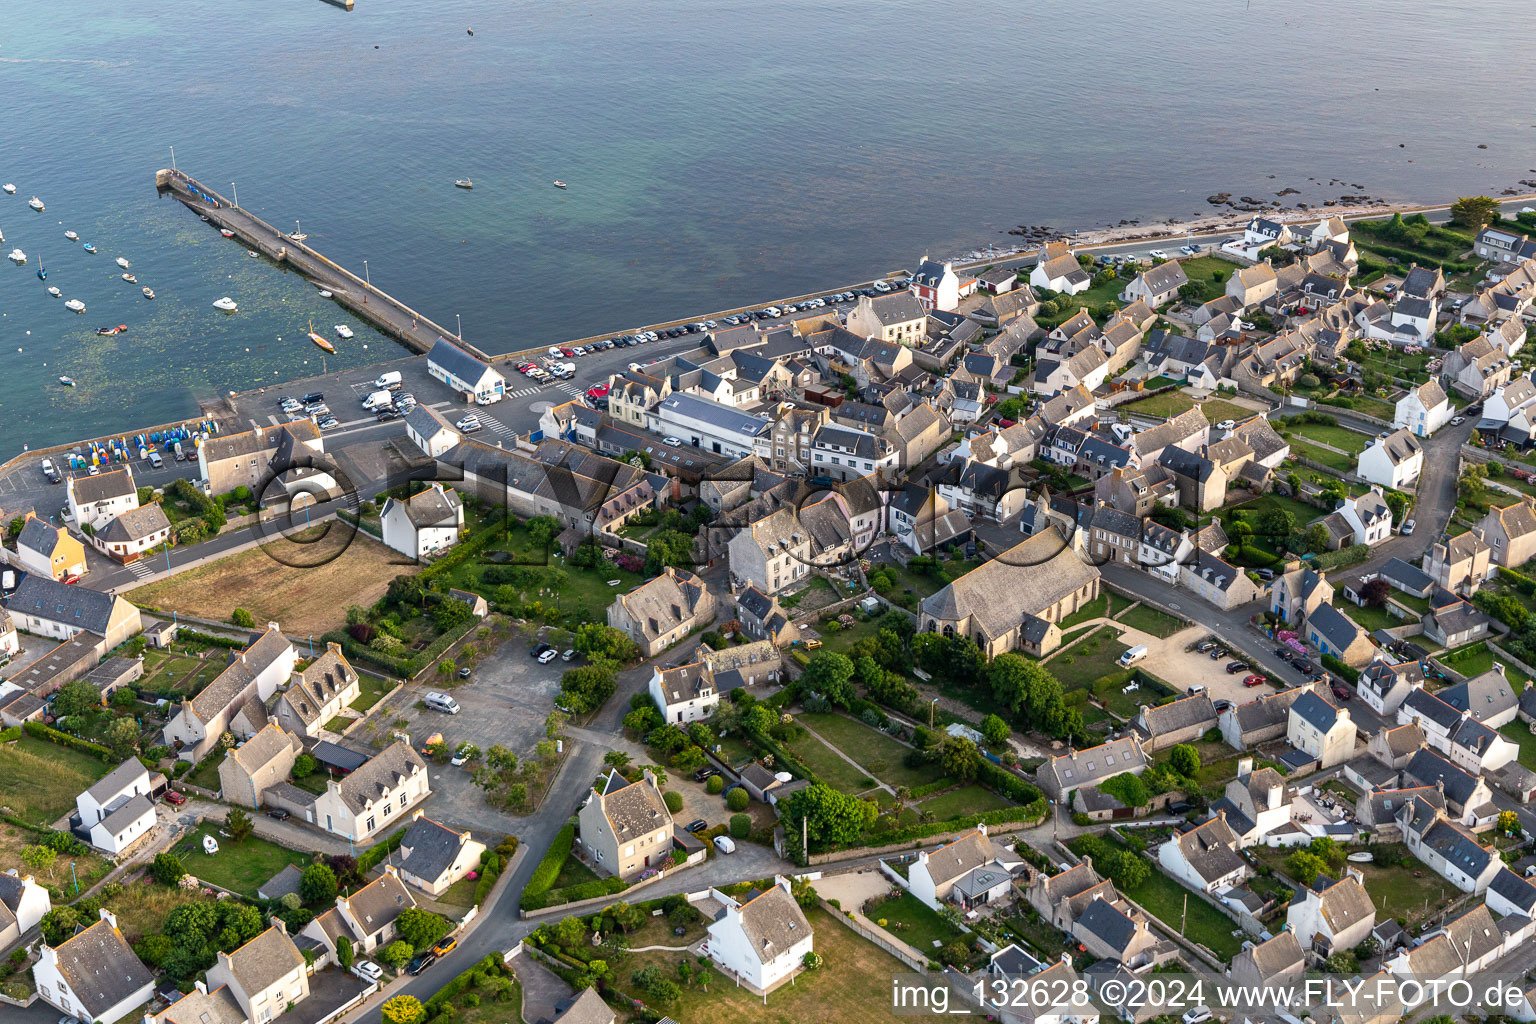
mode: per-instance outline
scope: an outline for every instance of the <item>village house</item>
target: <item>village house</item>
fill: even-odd
[[[98,527],[89,537],[91,544],[108,557],[125,564],[135,561],[167,543],[173,529],[160,502],[122,512]]]
[[[1136,968],[1155,963],[1162,955],[1162,946],[1145,916],[1124,900],[1102,897],[1091,900],[1073,923],[1071,934],[1095,957],[1117,960],[1128,968]]]
[[[1144,301],[1151,307],[1156,309],[1177,298],[1180,288],[1189,282],[1180,261],[1170,260],[1152,267],[1136,275],[1121,292],[1121,300],[1125,302]]]
[[[588,796],[578,813],[580,849],[598,872],[631,880],[649,868],[659,868],[669,863],[672,848],[673,822],[652,774],[647,770],[637,781],[629,782],[613,770]]]
[[[952,262],[947,261],[941,264],[925,257],[913,273],[909,289],[924,310],[954,311],[959,308],[960,299],[975,293],[979,284],[978,278],[969,274],[960,274],[955,271]],[[997,280],[999,285],[1007,283],[1001,278],[1015,279],[1013,272],[1004,272]]]
[[[1124,773],[1141,774],[1150,764],[1150,759],[1142,746],[1139,736],[1135,733],[1080,751],[1073,751],[1049,758],[1035,771],[1036,782],[1049,798],[1061,802],[1076,789],[1097,784],[1115,775]]]
[[[1287,911],[1286,929],[1295,935],[1300,944],[1324,957],[1356,947],[1370,935],[1375,925],[1376,913],[1374,905],[1358,877],[1350,872],[1336,881],[1324,875],[1319,875],[1312,886],[1299,889]]]
[[[421,560],[446,550],[457,542],[464,523],[463,503],[455,491],[436,482],[405,499],[387,498],[380,514],[382,537],[385,545],[415,560]]]
[[[322,945],[330,957],[335,958],[338,938],[345,937],[353,944],[355,953],[370,954],[395,940],[398,934],[397,921],[402,911],[417,907],[415,899],[399,878],[398,869],[392,864],[385,864],[380,875],[350,896],[338,895],[334,908],[317,917],[301,930],[300,935]]]
[[[87,571],[84,545],[69,533],[66,527],[52,525],[29,511],[25,517],[23,527],[16,541],[16,562],[29,573],[38,574],[52,580],[59,581],[84,575]]]
[[[1414,796],[1399,812],[1398,819],[1406,846],[1420,861],[1465,892],[1476,894],[1484,892],[1503,865],[1498,855],[1477,843],[1475,836],[1464,826],[1447,818],[1444,811],[1429,801]]]
[[[1192,742],[1217,725],[1218,717],[1211,698],[1202,692],[1174,700],[1166,704],[1143,706],[1136,716],[1135,725],[1144,735],[1142,745],[1145,750],[1154,752],[1182,743]]]
[[[323,438],[314,420],[300,419],[274,426],[260,426],[242,433],[213,435],[196,447],[200,484],[208,495],[226,494],[243,485],[258,497],[262,497],[277,476],[282,477],[284,487],[302,480],[314,480],[313,486],[329,489],[336,481],[325,471]]]
[[[1359,674],[1356,685],[1357,692],[1366,705],[1378,714],[1389,716],[1396,715],[1398,709],[1411,692],[1423,688],[1425,676],[1424,664],[1416,660],[1396,662],[1380,651],[1375,657]]]
[[[1298,627],[1319,607],[1331,604],[1334,599],[1334,588],[1327,580],[1325,574],[1308,568],[1297,568],[1279,576],[1271,583],[1269,611],[1293,627]]]
[[[146,835],[154,826],[156,820],[152,797],[157,783],[163,787],[165,779],[157,773],[153,779],[138,758],[131,758],[121,764],[76,797],[76,814],[71,818],[78,818],[78,826],[71,820],[71,829],[89,837],[90,844],[116,858]]]
[[[696,628],[713,620],[715,616],[714,599],[700,577],[686,570],[667,566],[661,574],[616,599],[608,608],[608,625],[629,634],[646,658],[653,657],[690,633]]]
[[[1486,336],[1479,336],[1461,345],[1444,358],[1442,375],[1450,381],[1452,389],[1475,401],[1486,398],[1510,380],[1513,368],[1511,360],[1500,347],[1493,345]]]
[[[799,627],[794,624],[776,598],[751,585],[746,585],[735,597],[736,618],[744,635],[754,640],[767,640],[780,647],[791,645],[800,638]]]
[[[1502,224],[1488,225],[1480,230],[1474,241],[1474,250],[1479,258],[1493,260],[1512,265],[1536,255],[1536,242],[1531,242],[1527,234],[1515,234]]]
[[[1031,287],[1038,290],[1045,289],[1070,295],[1074,295],[1086,290],[1091,285],[1092,277],[1071,252],[1066,241],[1057,241],[1046,244],[1040,252],[1037,262],[1031,271],[1029,281]]]
[[[1362,667],[1373,657],[1375,648],[1365,630],[1339,609],[1331,605],[1320,605],[1306,619],[1304,634],[1307,643],[1317,648],[1321,655],[1333,657],[1352,667]]]
[[[1076,918],[1093,898],[1100,897],[1114,900],[1119,898],[1113,884],[1099,876],[1094,869],[1091,857],[1084,857],[1081,861],[1052,875],[1039,873],[1030,884],[1026,892],[1027,901],[1042,918],[1061,930],[1069,932]]]
[[[814,931],[792,894],[790,881],[776,874],[772,885],[760,892],[753,891],[738,899],[712,888],[709,894],[721,908],[708,930],[705,948],[709,957],[727,974],[756,994],[765,995],[801,970],[806,956],[814,950]]]
[[[1485,778],[1464,771],[1432,748],[1425,746],[1414,752],[1399,773],[1399,787],[1404,789],[1426,786],[1437,789],[1442,793],[1447,818],[1476,831],[1486,830],[1496,822],[1498,809],[1492,802],[1492,792]]]
[[[417,810],[401,841],[396,865],[402,879],[432,896],[438,896],[479,866],[487,846],[472,839],[469,831],[458,831],[424,816],[423,811]]]
[[[328,641],[325,651],[301,672],[293,677],[288,687],[278,697],[271,716],[286,730],[302,737],[315,737],[328,722],[359,697],[361,690],[361,678],[347,660],[339,643]]]
[[[1010,849],[989,839],[983,825],[931,852],[920,851],[908,868],[909,892],[935,911],[945,903],[952,903],[962,911],[1007,897],[1011,889],[1012,872],[1023,864],[1022,859]]]
[[[1239,847],[1248,847],[1263,841],[1269,834],[1287,826],[1291,820],[1291,805],[1295,796],[1294,791],[1274,769],[1266,767],[1255,771],[1253,758],[1239,758],[1236,777],[1227,782],[1223,798],[1211,805],[1214,812],[1221,814],[1237,839]]]
[[[1438,588],[1430,600],[1430,609],[1419,618],[1425,636],[1446,649],[1455,649],[1487,635],[1492,627],[1492,619],[1469,602],[1446,590]]]
[[[1383,437],[1378,437],[1358,454],[1357,474],[1365,481],[1386,488],[1401,490],[1414,484],[1421,474],[1423,463],[1423,448],[1417,438],[1406,430],[1400,429]]]
[[[71,476],[66,481],[66,504],[76,524],[81,528],[89,526],[95,530],[122,513],[138,507],[137,489],[130,466],[105,471],[95,476]]]
[[[297,661],[297,652],[275,623],[269,623],[267,629],[241,652],[231,654],[230,664],[219,675],[193,698],[184,698],[180,707],[163,728],[163,742],[177,750],[179,759],[195,763],[203,759],[227,729],[232,731],[234,717],[250,699],[264,706],[280,684],[290,678]]]
[[[409,439],[427,456],[435,459],[445,454],[462,440],[462,435],[454,425],[439,412],[424,404],[418,404],[403,416]]]
[[[926,332],[926,310],[915,294],[905,290],[871,297],[862,295],[847,315],[846,330],[861,338],[867,338],[911,348],[920,344]]]
[[[304,818],[331,833],[356,842],[366,842],[382,831],[387,830],[411,807],[425,799],[431,792],[426,762],[408,743],[396,741],[339,780],[329,778],[325,793],[315,797]]]
[[[1468,595],[1473,594],[1492,573],[1491,548],[1484,540],[1482,526],[1478,525],[1458,536],[1436,540],[1425,554],[1422,563],[1423,570],[1440,587],[1459,594]],[[1525,537],[1518,522],[1512,520],[1506,525],[1520,537]],[[1536,548],[1536,531],[1531,534],[1532,545]],[[1536,514],[1531,517],[1532,526],[1536,529]]]
[[[1268,986],[1274,993],[1301,982],[1305,973],[1305,956],[1294,932],[1286,930],[1256,944],[1248,944],[1232,961],[1227,973],[1232,982],[1250,990],[1259,990]]]
[[[558,1012],[550,1024],[615,1024],[616,1018],[615,1012],[595,989],[590,986],[581,990],[573,999],[556,1002],[555,1007]]]
[[[264,792],[271,787],[287,781],[294,763],[304,748],[298,737],[286,732],[277,722],[270,722],[245,742],[228,750],[218,768],[221,799],[240,807],[258,810],[262,807]]]
[[[1186,886],[1199,892],[1213,895],[1239,884],[1253,872],[1239,852],[1239,839],[1228,825],[1223,814],[1218,814],[1192,829],[1166,841],[1158,847],[1158,863],[1167,873]]]
[[[1458,712],[1468,711],[1473,719],[1492,729],[1499,729],[1513,721],[1519,709],[1518,694],[1506,677],[1503,662],[1495,661],[1491,670],[1436,692],[1436,696]]]
[[[1100,573],[1069,548],[1063,547],[1054,533],[1046,532],[1030,537],[965,574],[921,602],[918,631],[971,636],[988,658],[1022,647],[1022,636],[1032,618],[1055,623],[1097,597]]]
[[[505,397],[506,381],[503,375],[486,363],[445,339],[438,338],[427,357],[427,368],[430,376],[446,384],[464,399],[480,405],[488,405]]]
[[[1251,309],[1272,298],[1277,292],[1277,280],[1275,270],[1267,260],[1254,266],[1236,269],[1227,280],[1226,294],[1238,302],[1243,311]]]
[[[69,640],[82,632],[93,633],[105,640],[103,650],[114,648],[139,632],[142,626],[139,609],[122,597],[56,581],[41,574],[29,573],[23,577],[6,600],[6,608],[16,628],[40,636]]]
[[[231,952],[216,951],[216,963],[207,970],[207,987],[212,990],[227,988],[250,1024],[265,1024],[310,996],[309,969],[305,958],[289,935],[281,918],[273,917],[271,927]]]
[[[150,1001],[154,988],[154,975],[140,961],[119,929],[115,915],[105,907],[99,909],[99,919],[54,948],[44,942],[39,945],[39,958],[32,968],[38,995],[46,1002],[69,1017],[104,1024],[114,1024]]]
[[[1289,726],[1289,713],[1291,705],[1304,694],[1314,692],[1316,686],[1305,685],[1271,693],[1220,711],[1219,725],[1224,741],[1240,752],[1285,737]]]
[[[1315,692],[1306,692],[1290,706],[1286,738],[1291,746],[1309,756],[1324,770],[1346,762],[1354,756],[1357,732],[1356,726],[1347,710],[1336,706]]]
[[[1450,420],[1454,412],[1444,391],[1436,380],[1431,380],[1406,391],[1396,404],[1393,424],[1395,428],[1407,430],[1419,437],[1428,437]]]
[[[1536,556],[1536,498],[1526,495],[1506,506],[1492,505],[1487,513],[1474,528],[1488,547],[1488,561],[1494,566],[1517,568]]]

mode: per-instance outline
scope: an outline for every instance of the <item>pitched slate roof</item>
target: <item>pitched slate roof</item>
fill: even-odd
[[[1464,808],[1475,794],[1481,779],[1464,771],[1436,752],[1427,748],[1421,748],[1414,754],[1402,771],[1404,778],[1420,785],[1434,786],[1443,781],[1445,796],[1447,800]]]
[[[452,866],[469,839],[469,833],[461,833],[422,815],[415,819],[402,838],[400,845],[401,857],[400,866],[414,876],[434,882]]]
[[[1112,949],[1119,951],[1126,950],[1136,933],[1136,922],[1120,903],[1101,898],[1092,901],[1075,920],[1072,927],[1075,933],[1086,933],[1095,936]]]
[[[701,601],[707,597],[706,587],[698,576],[686,570],[668,566],[661,574],[615,599],[648,638],[653,639],[669,632],[694,618]]]
[[[98,538],[104,542],[132,543],[163,530],[167,530],[171,525],[159,502],[122,512],[98,532]]]
[[[1244,862],[1237,852],[1238,839],[1223,817],[1217,816],[1170,841],[1175,842],[1181,854],[1193,870],[1209,885],[1245,867]]]
[[[426,773],[427,767],[421,756],[407,743],[396,741],[339,781],[338,785],[344,802],[355,813],[361,813],[372,802],[377,802],[393,791],[404,780],[416,772]]]
[[[1527,917],[1536,916],[1536,885],[1504,866],[1491,880],[1489,888],[1517,907]]]
[[[1437,696],[1447,704],[1459,711],[1470,709],[1473,718],[1481,722],[1508,712],[1517,705],[1518,700],[1513,687],[1502,672],[1494,669],[1437,692]]]
[[[1323,733],[1327,733],[1338,719],[1339,709],[1334,705],[1320,696],[1314,691],[1308,691],[1296,700],[1291,706],[1290,713],[1298,717]]]
[[[305,965],[305,960],[291,938],[282,928],[273,925],[229,954],[229,969],[244,991],[251,995],[263,992],[288,973]]]
[[[1152,294],[1159,294],[1177,289],[1188,283],[1188,279],[1183,270],[1180,261],[1171,260],[1149,268],[1138,275],[1145,289]]]
[[[1217,722],[1217,715],[1211,698],[1203,693],[1187,696],[1162,705],[1144,707],[1137,718],[1152,738],[1197,726],[1207,728],[1214,727]]]
[[[478,383],[491,367],[466,351],[439,337],[428,355],[428,363],[440,367],[453,376],[472,383]]]
[[[1062,791],[1094,783],[1111,776],[1145,767],[1148,762],[1137,735],[1131,734],[1085,750],[1074,751],[1051,758],[1036,771],[1043,778],[1047,776],[1055,777]]]
[[[394,872],[387,871],[344,901],[355,919],[371,934],[376,934],[396,919],[403,910],[417,906],[407,887]]]
[[[1333,606],[1325,603],[1318,606],[1307,618],[1308,628],[1325,638],[1337,651],[1344,651],[1362,635],[1360,628],[1342,612]]]
[[[8,610],[15,614],[32,615],[103,635],[107,633],[116,602],[123,599],[79,585],[67,585],[34,573],[26,573],[6,603]]]
[[[227,710],[238,695],[264,670],[291,651],[291,644],[278,628],[270,626],[243,651],[235,654],[229,665],[190,702],[191,712],[205,725]]]
[[[1313,887],[1318,896],[1322,916],[1336,935],[1361,920],[1374,917],[1375,909],[1365,889],[1353,875],[1346,875],[1336,881],[1320,875]]]
[[[1245,949],[1237,958],[1251,961],[1261,979],[1268,980],[1303,966],[1304,955],[1294,932],[1285,930],[1264,941]]]
[[[608,821],[616,841],[621,843],[671,826],[671,817],[655,785],[649,778],[643,777],[634,782],[627,782],[615,771],[610,773],[603,790],[598,796],[600,807]]]
[[[184,995],[155,1018],[159,1024],[247,1024],[247,1018],[227,986],[221,986],[211,992],[204,992],[196,989]]]
[[[153,984],[153,975],[138,959],[120,931],[103,918],[54,948],[58,958],[58,968],[89,1017],[96,1018],[141,989]]]
[[[296,751],[302,746],[298,738],[286,732],[275,722],[269,722],[253,736],[238,747],[231,750],[229,755],[248,777],[253,777],[260,769],[288,751]]]
[[[71,478],[70,490],[77,504],[83,505],[136,494],[136,489],[129,469],[127,467],[103,472],[96,476],[80,476]]]
[[[409,522],[417,528],[456,524],[461,501],[457,493],[452,488],[440,488],[435,486],[424,489],[404,500],[389,499],[391,504],[403,508]]]
[[[27,516],[21,532],[17,539],[18,550],[23,547],[50,558],[61,540],[66,534],[64,527],[56,527],[35,516]]]
[[[1100,574],[1050,532],[1043,532],[1021,542],[967,573],[924,600],[921,611],[943,621],[971,617],[991,637],[1001,637],[1023,620],[1024,613],[1037,614],[1096,579]],[[1019,584],[1027,578],[1027,587]]]
[[[941,885],[955,880],[975,869],[991,862],[995,856],[992,842],[981,831],[971,831],[934,851],[928,856],[927,869],[936,886]]]
[[[769,964],[812,933],[811,927],[796,901],[782,886],[775,884],[739,906],[741,926],[753,955],[762,963]]]
[[[610,1008],[594,988],[589,987],[584,989],[571,1001],[569,1005],[554,1018],[553,1024],[612,1024],[616,1016],[614,1010]]]
[[[100,779],[85,791],[97,805],[105,806],[122,790],[127,787],[136,779],[147,776],[147,770],[137,758],[129,758]]]

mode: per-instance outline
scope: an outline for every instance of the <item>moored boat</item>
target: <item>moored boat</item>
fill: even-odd
[[[76,299],[70,299],[65,302],[65,307],[76,313],[83,313],[86,308],[85,304],[80,300]]]
[[[6,194],[16,194],[16,187],[12,183],[7,183],[2,186],[0,186]]]
[[[61,291],[56,287],[50,286],[47,290],[47,292],[51,297],[58,298],[62,295]]]
[[[473,182],[469,179],[459,179],[455,181],[455,186],[459,188],[468,190],[473,188]]]
[[[338,336],[343,339],[353,339],[354,333],[347,324],[339,324],[335,326],[335,331]]]
[[[552,184],[556,187],[563,190],[568,188],[567,183],[559,180],[555,180]]]
[[[65,238],[73,242],[78,240],[78,234],[72,230],[66,230],[65,234]]]
[[[137,279],[136,276],[130,273],[125,273],[121,275],[121,279],[129,283],[137,283]]]
[[[146,299],[155,299],[155,292],[150,288],[148,286],[141,288],[141,292]]]
[[[253,258],[259,258],[260,254],[256,251],[252,250],[248,250],[247,253],[248,257]]]
[[[18,265],[24,265],[27,260],[26,254],[18,248],[14,248],[6,257]]]
[[[60,384],[70,387],[76,387],[76,381],[72,378],[68,376],[59,376],[58,380]]]
[[[238,308],[237,303],[232,298],[225,296],[211,303],[214,307],[226,312],[235,312]]]
[[[321,289],[318,293],[319,297],[326,299],[329,299],[333,297],[333,293],[329,290]]]
[[[230,238],[234,238],[234,232],[226,228],[221,228],[220,232],[223,237]]]
[[[125,270],[129,269],[131,265],[127,259],[119,256],[115,261],[117,265]]]
[[[44,211],[45,207],[44,203],[39,198],[34,196],[29,200],[28,205],[34,210],[38,212]]]
[[[97,336],[114,336],[127,330],[127,325],[110,326],[98,328],[96,332]]]
[[[86,253],[95,254],[97,251],[96,247],[90,243],[86,243],[83,245],[83,249]]]
[[[311,320],[308,336],[310,340],[324,351],[334,353],[335,348],[332,342],[314,331]]]

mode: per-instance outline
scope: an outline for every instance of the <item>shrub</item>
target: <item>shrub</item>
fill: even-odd
[[[186,872],[182,863],[173,853],[160,853],[154,858],[150,870],[152,877],[163,885],[175,885]]]
[[[685,801],[679,792],[673,790],[669,790],[663,793],[664,802],[669,812],[675,815],[682,810]]]
[[[723,791],[725,784],[725,780],[723,776],[715,775],[709,778],[706,783],[706,792],[711,795],[718,795]]]
[[[529,901],[548,892],[558,876],[564,862],[570,854],[575,834],[575,825],[567,824],[557,834],[551,845],[526,885],[522,897],[524,909],[531,909]]]
[[[740,812],[745,810],[750,802],[750,794],[742,787],[737,787],[729,793],[726,800],[727,806],[732,812]]]
[[[255,621],[252,615],[247,610],[240,608],[236,608],[231,615],[230,620],[233,625],[245,628],[253,628],[255,625]]]
[[[750,816],[744,813],[733,814],[730,820],[730,835],[735,838],[744,839],[750,834],[752,827],[752,820]]]

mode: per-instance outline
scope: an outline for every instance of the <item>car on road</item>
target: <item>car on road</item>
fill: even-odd
[[[1243,680],[1244,687],[1254,687],[1262,685],[1266,682],[1266,678],[1262,675],[1256,674],[1249,674]]]
[[[1414,519],[1407,519],[1402,525],[1400,529],[1400,534],[1406,536],[1412,534],[1416,525]]]
[[[674,436],[668,436],[663,439],[665,444],[672,447],[681,447],[683,443],[680,439]]]
[[[409,963],[407,970],[410,975],[415,976],[420,974],[438,958],[429,950],[418,955]]]
[[[1465,422],[1466,416],[1454,416],[1451,421],[1452,425],[1458,426]]]
[[[538,660],[540,664],[548,664],[558,656],[558,652],[551,648],[538,655]]]
[[[321,430],[328,430],[337,428],[341,425],[339,420],[334,416],[327,416],[319,421],[317,425]]]
[[[439,957],[446,955],[457,947],[458,941],[456,937],[446,937],[434,945],[431,950],[433,954]]]
[[[547,651],[552,650],[552,645],[545,643],[540,643],[530,651],[530,657],[537,658]]]
[[[1348,701],[1352,699],[1352,691],[1342,685],[1337,684],[1332,687],[1332,691],[1336,698],[1342,701]]]
[[[1315,666],[1308,660],[1304,658],[1296,657],[1291,662],[1293,667],[1304,674],[1310,675],[1314,670]]]
[[[278,808],[274,808],[267,811],[267,816],[279,821],[285,821],[291,816],[290,812],[284,809]]]
[[[1154,259],[1167,259],[1167,254],[1164,250],[1158,249],[1154,249],[1149,252],[1149,256]]]
[[[707,822],[701,818],[692,821],[685,826],[685,830],[691,834],[695,834],[704,830],[708,827]]]
[[[1203,1024],[1212,1020],[1213,1016],[1210,1010],[1206,1007],[1200,1006],[1185,1012],[1182,1017],[1183,1024]]]
[[[187,799],[185,795],[176,791],[168,791],[165,795],[164,799],[169,803],[173,805],[182,805]]]
[[[1234,661],[1227,664],[1226,671],[1229,674],[1235,674],[1247,670],[1249,666],[1245,663],[1241,661]]]
[[[362,961],[355,964],[353,969],[354,973],[368,981],[378,983],[382,977],[382,969],[376,964],[371,961]]]
[[[1273,653],[1278,657],[1287,662],[1295,656],[1295,652],[1289,648],[1284,646],[1279,646],[1274,649]]]
[[[455,426],[461,430],[465,429],[472,425],[479,425],[480,421],[476,415],[471,414],[463,417],[456,422]]]
[[[562,660],[565,662],[569,662],[573,660],[576,655],[575,649],[566,649],[561,656]]]
[[[709,778],[719,774],[717,769],[709,767],[697,769],[693,776],[694,781],[704,783]]]
[[[472,670],[468,665],[460,669],[458,674],[460,679],[466,679],[470,678],[472,674]]]
[[[1234,419],[1228,419],[1222,421],[1217,424],[1218,429],[1226,431],[1230,431],[1234,429],[1236,424]]]

